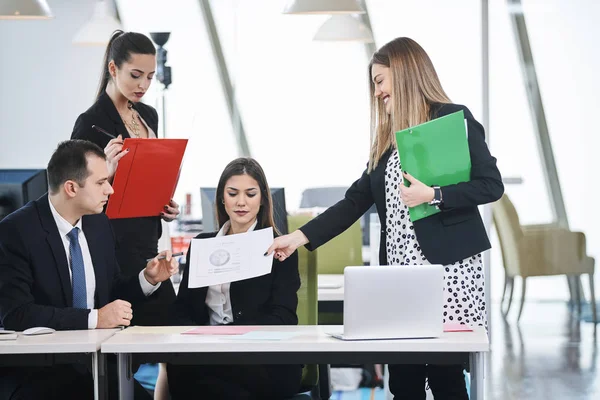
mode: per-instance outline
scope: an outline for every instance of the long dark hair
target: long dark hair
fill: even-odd
[[[134,32],[125,32],[121,30],[116,30],[112,35],[106,48],[103,63],[103,68],[96,98],[99,98],[106,89],[111,78],[108,66],[110,61],[113,60],[116,66],[120,68],[124,62],[128,62],[131,58],[131,54],[145,54],[156,55],[156,50],[151,40],[146,36],[142,34]]]
[[[257,229],[272,227],[277,235],[280,234],[274,224],[272,200],[270,189],[268,185],[264,171],[258,162],[252,158],[238,158],[230,162],[225,168],[221,176],[217,187],[215,203],[216,203],[216,211],[218,223],[220,228],[230,219],[225,209],[224,200],[225,184],[231,177],[246,174],[257,181],[261,194],[261,205],[257,217]]]

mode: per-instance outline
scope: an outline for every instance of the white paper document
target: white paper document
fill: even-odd
[[[191,239],[191,258],[189,262],[189,288],[198,288],[243,280],[265,275],[271,272],[273,255],[265,256],[265,251],[272,245],[274,236],[272,227],[244,233],[203,239]]]

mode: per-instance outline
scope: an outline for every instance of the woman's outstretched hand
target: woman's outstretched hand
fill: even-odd
[[[297,230],[293,232],[293,233],[275,238],[273,244],[269,248],[265,254],[265,256],[272,254],[274,252],[274,257],[280,261],[284,261],[288,257],[299,247],[308,243],[309,241],[301,230]]]

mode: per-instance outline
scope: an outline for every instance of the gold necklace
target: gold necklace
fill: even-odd
[[[131,112],[131,122],[128,122],[123,116],[119,111],[119,113],[121,117],[123,122],[130,131],[138,138],[140,137],[140,126],[138,122],[139,117],[138,116],[137,112],[133,108],[133,104],[130,102],[128,102],[128,108]]]

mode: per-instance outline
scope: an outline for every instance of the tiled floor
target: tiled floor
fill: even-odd
[[[494,314],[492,322],[492,351],[488,366],[492,369],[486,386],[487,400],[545,399],[586,400],[600,399],[600,376],[596,367],[598,361],[596,335],[593,323],[580,322],[574,318],[570,318],[566,305],[562,303],[526,303],[525,310],[519,325],[514,323],[515,315],[509,315],[508,322],[504,321],[498,313]]]
[[[600,400],[600,375],[597,369],[597,346],[593,324],[583,322],[570,318],[566,305],[562,303],[537,303],[531,302],[526,304],[519,326],[514,321],[517,315],[511,313],[506,322],[497,311],[492,316],[491,332],[492,338],[492,350],[487,360],[486,385],[486,400]],[[386,398],[382,390],[371,393],[370,389],[352,392],[334,393],[331,399],[340,400],[382,400]],[[494,310],[500,309],[495,303]]]

